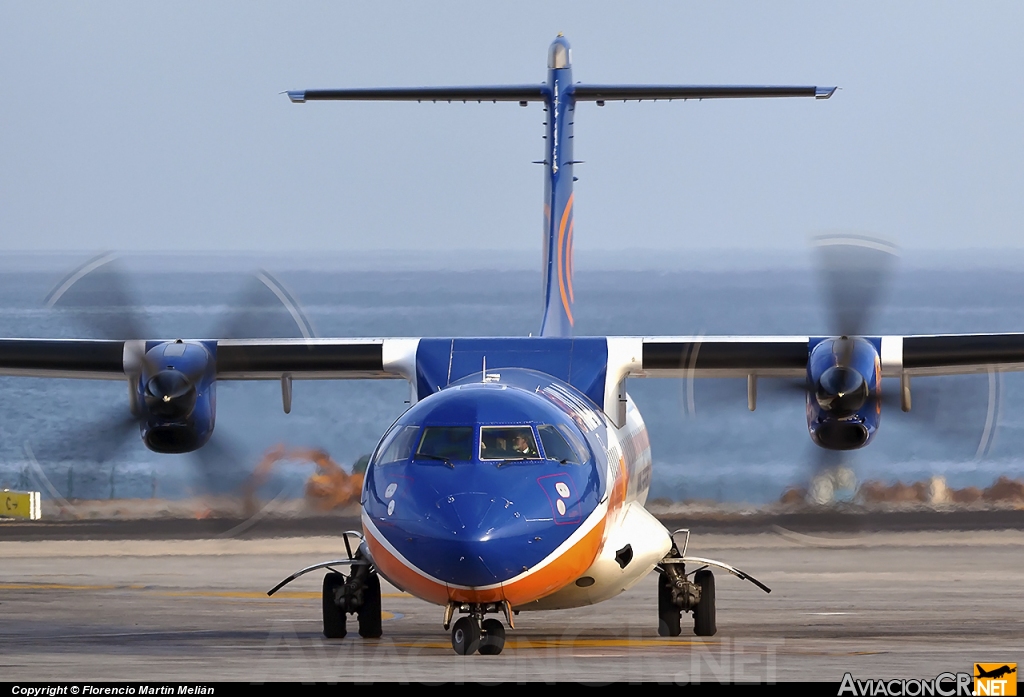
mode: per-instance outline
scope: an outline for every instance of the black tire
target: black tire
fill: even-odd
[[[698,636],[712,636],[716,634],[715,583],[713,574],[709,569],[696,572],[694,580],[701,592],[701,598],[693,612],[694,620],[694,633]]]
[[[364,638],[379,638],[382,634],[382,610],[380,580],[377,573],[370,573],[366,580],[366,586],[363,592],[363,605],[358,609],[357,613],[360,636]]]
[[[505,644],[505,630],[501,622],[495,619],[486,619],[482,624],[482,630],[483,634],[478,652],[483,655],[496,655],[501,653]]]
[[[335,590],[344,584],[344,575],[334,572],[329,572],[324,576],[322,595],[323,619],[323,635],[328,638],[344,638],[346,634],[346,617],[344,611],[338,607],[335,601]]]
[[[671,594],[672,588],[669,578],[665,573],[659,573],[658,594],[658,613],[659,619],[658,630],[659,636],[679,636],[681,632],[681,610],[673,604]]]
[[[460,655],[470,655],[475,653],[479,650],[481,641],[481,629],[476,620],[469,617],[463,617],[455,622],[452,631],[452,646],[456,653]]]

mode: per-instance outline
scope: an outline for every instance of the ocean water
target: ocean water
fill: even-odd
[[[757,411],[748,412],[744,380],[636,380],[628,388],[649,426],[654,464],[651,497],[762,503],[776,500],[788,486],[806,483],[819,457],[806,432],[803,394],[781,381],[760,380]],[[183,497],[208,485],[193,457],[151,453],[135,435],[121,440],[114,425],[127,414],[126,385],[120,382],[0,377],[0,486],[38,489],[70,498]],[[380,265],[376,268],[292,269],[275,274],[295,295],[320,336],[522,336],[540,329],[540,272],[521,268],[468,271]],[[825,334],[830,323],[813,274],[798,268],[686,271],[619,269],[606,265],[599,270],[575,272],[577,335]],[[887,408],[876,441],[846,459],[861,480],[913,481],[941,473],[951,486],[987,486],[999,475],[1024,476],[1024,376],[1007,374],[914,379],[912,413]],[[278,382],[219,383],[216,445],[225,456],[217,487],[236,489],[266,450],[277,444],[323,448],[346,466],[374,448],[380,435],[405,410],[408,389],[404,381],[296,381],[291,415],[283,414]],[[869,322],[872,334],[1024,331],[1024,273],[1006,268],[916,268],[897,273],[887,297]],[[248,278],[235,272],[164,272],[135,265],[126,279],[147,334],[168,338],[218,337],[237,316],[232,311]],[[124,309],[47,309],[42,302],[62,270],[7,270],[0,273],[0,334],[12,337],[101,337],[103,323]],[[311,464],[282,464],[266,487],[274,494],[300,496]],[[245,319],[263,335],[287,335],[292,330],[283,309],[254,306]]]

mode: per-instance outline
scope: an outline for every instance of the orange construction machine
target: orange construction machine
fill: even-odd
[[[246,481],[243,492],[246,508],[250,510],[259,508],[256,496],[259,489],[266,481],[275,465],[282,462],[297,464],[315,463],[316,469],[306,483],[305,496],[308,503],[317,510],[328,511],[358,501],[363,481],[363,475],[359,468],[365,469],[364,458],[360,458],[353,467],[354,472],[349,474],[323,450],[307,448],[287,448],[282,443],[269,449]]]

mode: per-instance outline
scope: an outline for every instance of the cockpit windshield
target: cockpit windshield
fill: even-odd
[[[580,439],[563,425],[541,424],[534,429],[531,425],[479,426],[479,445],[477,445],[477,426],[425,426],[399,424],[386,434],[374,458],[375,465],[416,461],[441,461],[451,466],[456,462],[472,462],[475,458],[475,452],[479,452],[479,461],[553,460],[565,464],[582,464],[590,459],[589,452]],[[538,434],[543,448],[538,447]]]
[[[438,459],[450,461],[468,461],[473,459],[473,451],[474,431],[473,427],[424,427],[422,439],[416,452],[414,459],[421,456],[427,459]]]
[[[532,428],[528,426],[500,426],[496,427],[482,426],[481,430],[480,449],[480,460],[536,459],[540,458]]]

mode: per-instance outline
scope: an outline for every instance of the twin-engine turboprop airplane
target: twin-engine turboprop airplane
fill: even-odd
[[[130,404],[147,447],[160,452],[187,452],[202,447],[214,427],[216,383],[221,380],[280,380],[287,412],[293,379],[404,378],[411,387],[411,406],[383,436],[368,465],[362,496],[362,532],[344,535],[347,557],[313,565],[292,575],[270,592],[314,569],[328,568],[323,584],[323,632],[329,637],[345,636],[347,614],[356,614],[362,637],[381,636],[380,578],[444,609],[439,618],[451,632],[456,653],[500,653],[518,611],[576,607],[605,600],[627,590],[653,570],[659,571],[658,633],[679,636],[682,612],[692,612],[697,636],[716,633],[714,566],[769,589],[726,563],[687,555],[688,531],[680,541],[644,509],[651,478],[651,451],[644,422],[626,391],[627,378],[746,377],[749,407],[754,409],[758,377],[793,377],[805,382],[808,427],[812,440],[824,449],[843,450],[866,446],[879,426],[882,377],[900,377],[902,409],[910,410],[910,376],[1024,369],[1024,334],[862,337],[862,319],[877,262],[832,266],[831,276],[861,282],[863,292],[841,292],[836,334],[829,337],[573,337],[573,125],[579,103],[624,100],[832,96],[834,87],[632,86],[574,84],[569,43],[560,36],[550,45],[546,83],[520,86],[325,90],[288,92],[293,103],[325,100],[505,101],[542,104],[546,112],[544,298],[540,336],[513,338],[333,339],[89,340],[9,339],[0,341],[0,374],[128,380]],[[878,243],[859,239],[852,248],[870,251]]]

